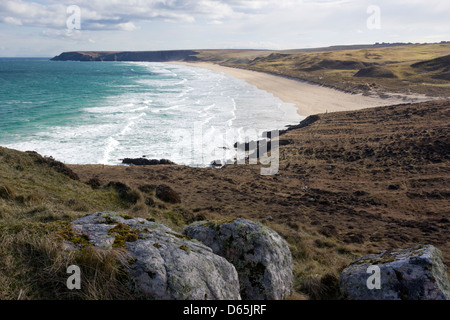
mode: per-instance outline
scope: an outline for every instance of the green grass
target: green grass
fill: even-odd
[[[117,262],[121,251],[101,252],[88,245],[78,251],[66,251],[63,247],[63,240],[70,238],[77,244],[83,240],[72,237],[69,222],[89,213],[106,210],[123,210],[131,205],[122,200],[114,189],[108,188],[94,190],[89,186],[61,172],[52,159],[45,159],[35,154],[20,152],[0,147],[0,299],[77,299],[120,298],[124,297],[119,288],[120,269]],[[67,267],[72,264],[82,265],[85,288],[78,292],[68,290],[65,285]],[[110,280],[108,285],[106,279]]]
[[[124,207],[124,201],[118,197],[116,192],[112,189],[102,189],[94,190],[89,186],[57,171],[46,163],[39,163],[39,159],[35,155],[2,148],[0,148],[0,189],[9,190],[7,196],[0,192],[0,217],[4,220],[9,218],[33,221],[41,221],[46,216],[56,215],[69,218],[80,216],[80,213],[86,212],[101,208],[108,210],[112,210]]]
[[[122,285],[125,274],[123,270],[124,250],[120,244],[129,238],[129,234],[119,237],[117,246],[112,250],[106,251],[94,248],[84,237],[75,235],[69,223],[88,214],[101,211],[119,211],[124,219],[139,216],[161,222],[165,222],[172,227],[180,228],[186,222],[181,211],[156,199],[151,202],[165,208],[148,207],[144,202],[144,196],[139,190],[116,184],[94,188],[82,182],[64,165],[32,153],[25,153],[0,147],[0,300],[7,299],[128,299],[133,297]],[[71,291],[66,288],[67,267],[72,264],[78,265],[83,271],[82,279],[83,289]],[[81,246],[80,250],[65,250],[65,240]]]

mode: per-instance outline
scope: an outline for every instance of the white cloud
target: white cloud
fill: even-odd
[[[59,28],[64,27],[67,16],[66,8],[74,3],[81,8],[81,16],[84,30],[123,30],[134,31],[137,23],[149,21],[161,21],[173,23],[199,23],[203,21],[209,24],[219,24],[229,22],[235,22],[239,25],[262,23],[275,25],[290,24],[299,27],[309,26],[314,27],[320,23],[325,22],[327,28],[332,28],[330,20],[339,21],[345,17],[352,17],[345,23],[349,24],[357,19],[364,19],[365,9],[373,2],[368,0],[359,1],[351,0],[77,0],[47,0],[46,4],[21,0],[1,0],[0,5],[0,21],[9,24],[50,28]],[[412,23],[419,19],[433,25],[433,15],[441,16],[450,13],[450,1],[434,0],[398,0],[394,1],[378,0],[377,4],[382,8],[383,15],[387,17],[394,14],[405,19],[409,18]],[[411,11],[415,12],[415,17],[409,16]]]
[[[13,17],[7,16],[9,17],[6,17],[2,18],[2,21],[7,24],[16,25],[22,25],[22,21],[20,19]]]
[[[121,23],[117,25],[120,30],[127,31],[133,31],[137,29],[137,27],[131,22],[127,22],[125,23]]]
[[[213,25],[222,25],[223,23],[223,21],[218,20],[215,20],[208,22],[208,24]]]
[[[14,32],[21,35],[39,32],[39,37],[58,39],[63,43],[77,39],[84,44],[92,44],[88,39],[96,39],[95,45],[102,49],[106,48],[127,50],[131,47],[159,49],[194,48],[255,47],[272,49],[310,47],[337,44],[403,41],[417,42],[421,39],[435,39],[440,35],[440,40],[450,40],[450,26],[447,21],[450,14],[450,1],[435,0],[175,0],[0,0],[0,39],[3,33],[14,39]],[[81,10],[81,36],[76,33],[68,34],[66,21],[68,17],[66,9],[71,5],[77,5]],[[381,29],[374,32],[366,29],[367,7],[374,4],[381,8]],[[146,42],[141,39],[152,39]]]
[[[33,2],[27,2],[19,0],[0,1],[0,20],[10,24],[16,22],[15,24],[20,21],[20,25],[46,27],[54,28],[63,26],[65,24],[66,14],[65,10],[66,6],[56,4],[47,6]]]
[[[82,34],[80,30],[62,29],[59,30],[55,29],[46,29],[41,32],[42,36],[54,38],[59,37],[77,38],[81,36],[81,34]]]
[[[288,4],[292,5],[300,1],[288,0],[277,1],[271,0],[258,0],[254,1],[234,0],[230,1],[220,0],[104,0],[64,0],[60,1],[50,0],[45,5],[36,2],[20,0],[10,0],[0,2],[0,17],[4,22],[22,21],[25,26],[38,26],[50,28],[59,28],[65,25],[67,17],[66,8],[75,3],[81,10],[81,16],[85,29],[99,30],[99,26],[103,26],[107,29],[124,29],[124,25],[130,26],[130,23],[135,23],[141,21],[155,21],[159,20],[176,23],[193,23],[200,19],[216,22],[228,19],[242,19],[245,15],[260,14],[262,9],[266,9],[278,7],[284,7]],[[128,30],[135,30],[133,27]],[[5,21],[8,16],[9,21]]]

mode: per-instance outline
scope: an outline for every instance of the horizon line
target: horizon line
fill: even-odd
[[[312,47],[297,48],[283,49],[279,49],[245,48],[222,48],[190,49],[173,49],[151,50],[81,50],[63,51],[56,55],[66,52],[152,52],[175,51],[194,51],[221,50],[225,51],[230,50],[264,51],[279,51],[310,50],[314,50],[330,48],[339,47],[366,46],[379,46],[402,45],[424,45],[435,44],[450,43],[450,40],[441,40],[443,41],[431,42],[377,42],[373,43],[339,44],[330,45],[326,46]],[[56,56],[24,56],[18,55],[20,56],[0,56],[0,58],[33,58],[37,59],[42,58],[51,58]]]

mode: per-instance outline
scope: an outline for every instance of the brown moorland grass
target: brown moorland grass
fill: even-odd
[[[69,222],[92,212],[112,210],[131,216],[138,216],[164,223],[179,231],[192,221],[243,217],[262,222],[275,230],[288,241],[294,258],[294,293],[291,299],[339,299],[337,284],[339,272],[353,260],[365,254],[391,248],[406,247],[422,243],[431,243],[443,252],[446,265],[450,263],[449,231],[449,131],[450,99],[416,104],[408,104],[318,115],[309,125],[286,132],[281,138],[288,142],[280,148],[280,170],[275,176],[261,176],[259,165],[228,165],[222,168],[195,168],[183,166],[121,166],[71,165],[66,167],[79,177],[80,182],[50,161],[39,161],[35,154],[0,148],[0,299],[133,299],[123,286],[124,274],[119,262],[127,259],[119,248],[107,253],[94,249],[70,231]],[[84,271],[82,292],[69,292],[65,286],[67,267],[71,264],[79,264]],[[162,184],[178,193],[181,203],[165,202],[156,196],[156,188]],[[65,250],[64,241],[69,239],[83,247],[79,252]]]
[[[198,220],[208,220],[239,216],[259,221],[273,228],[288,240],[294,256],[296,293],[314,298],[336,297],[336,280],[340,270],[354,259],[364,254],[392,248],[413,246],[419,243],[431,243],[443,252],[446,265],[450,263],[449,231],[449,183],[450,177],[448,165],[450,100],[372,108],[356,111],[319,114],[318,120],[305,127],[287,132],[280,138],[290,142],[280,148],[280,170],[275,176],[262,176],[258,165],[228,165],[220,169],[177,166],[118,166],[76,165],[70,166],[85,182],[95,176],[103,186],[110,181],[121,181],[138,188],[145,184],[166,184],[180,194],[181,204],[172,205],[159,203],[177,217],[179,225]],[[161,210],[156,203],[146,209],[152,213]],[[159,211],[157,218],[171,220]]]

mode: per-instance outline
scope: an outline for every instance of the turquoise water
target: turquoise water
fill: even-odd
[[[5,59],[0,59],[0,145],[24,151],[33,150],[67,163],[82,164],[92,163],[119,164],[124,157],[166,158],[181,164],[192,165],[208,165],[212,160],[232,158],[232,144],[267,130],[280,129],[289,124],[298,123],[302,118],[295,113],[296,107],[283,102],[269,93],[259,90],[243,81],[225,74],[200,68],[161,63],[109,62],[55,62],[44,59]]]

